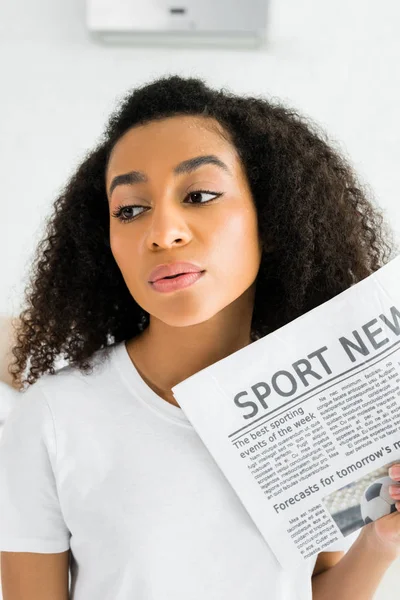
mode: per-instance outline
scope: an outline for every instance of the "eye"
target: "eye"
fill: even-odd
[[[133,215],[131,211],[136,208],[140,208],[145,209],[146,207],[138,205],[118,205],[112,214],[113,217],[119,219],[121,223],[127,223],[135,219],[138,215]],[[185,200],[190,197],[201,196],[205,194],[213,196],[211,199],[203,201],[196,201],[188,204],[202,205],[206,204],[223,195],[222,193],[218,193],[206,190],[197,190],[191,192],[186,196]]]
[[[221,193],[217,193],[206,190],[195,190],[197,191],[193,191],[188,194],[185,199],[191,196],[207,194],[215,197],[214,199],[222,195]],[[203,202],[198,203],[201,204],[204,204],[211,201],[212,200],[207,200]],[[196,203],[197,205],[197,202],[195,202]]]

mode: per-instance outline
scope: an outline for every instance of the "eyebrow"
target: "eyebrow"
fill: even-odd
[[[232,174],[228,166],[215,155],[202,155],[184,161],[180,163],[174,168],[173,173],[176,175],[190,173],[202,166],[206,164],[213,164],[224,170],[229,174],[232,175]],[[109,193],[109,197],[118,185],[132,185],[136,183],[147,182],[148,178],[144,172],[138,171],[131,171],[131,172],[115,176],[110,184]]]

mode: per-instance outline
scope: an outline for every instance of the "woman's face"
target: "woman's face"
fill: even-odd
[[[188,326],[206,321],[244,294],[255,282],[261,259],[261,243],[258,238],[257,215],[246,177],[234,147],[212,129],[219,126],[218,122],[206,117],[176,116],[134,127],[122,136],[113,148],[106,172],[106,184],[110,215],[110,242],[112,252],[132,297],[145,311],[171,326]],[[155,290],[149,280],[151,271],[158,265],[178,261],[193,262],[206,272],[190,287],[165,293]],[[210,162],[177,174],[173,171],[181,162],[198,157],[211,155],[226,165],[226,169]],[[146,181],[118,184],[110,191],[114,178],[133,171],[142,172]]]

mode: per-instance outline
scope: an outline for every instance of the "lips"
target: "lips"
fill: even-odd
[[[149,282],[152,283],[159,280],[167,277],[171,277],[185,273],[196,273],[202,271],[201,267],[195,264],[186,262],[176,262],[174,263],[160,265],[150,273],[149,278]]]

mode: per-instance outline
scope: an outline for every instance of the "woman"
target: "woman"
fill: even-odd
[[[68,597],[66,574],[70,559],[72,599],[188,600],[250,598],[254,600],[311,599],[369,599],[400,547],[393,539],[400,527],[397,514],[365,527],[346,555],[338,546],[284,572],[172,395],[171,388],[189,376],[240,349],[331,298],[378,269],[385,261],[390,250],[379,211],[373,207],[349,166],[314,127],[291,110],[262,100],[210,89],[201,80],[174,76],[160,79],[131,92],[111,116],[100,144],[88,154],[56,202],[45,240],[40,244],[14,351],[13,377],[22,390],[29,387],[5,424],[0,455],[0,538],[4,589],[28,583],[29,558],[35,561],[35,588],[55,599]],[[62,357],[69,365],[55,372],[55,362]]]

